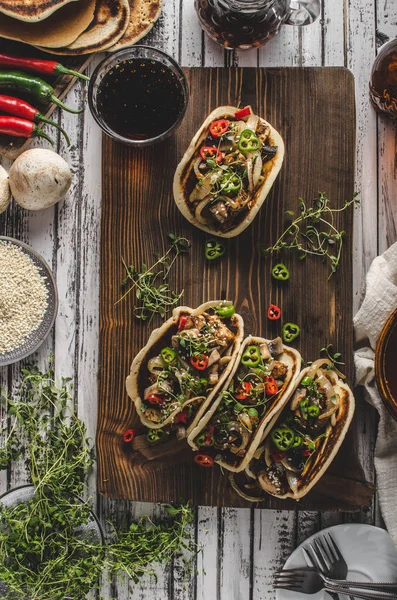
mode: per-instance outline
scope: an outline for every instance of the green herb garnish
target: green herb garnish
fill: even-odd
[[[342,356],[340,352],[334,352],[333,349],[333,345],[328,343],[325,347],[321,348],[320,352],[320,356],[324,356],[325,355],[328,359],[332,361],[332,365],[328,365],[329,369],[332,369],[334,365],[337,365],[342,366],[346,364],[344,362],[340,360]]]
[[[10,432],[0,450],[1,465],[4,469],[12,458],[20,457],[25,460],[29,477],[35,492],[31,500],[9,507],[0,504],[0,582],[7,587],[1,593],[3,600],[82,600],[90,590],[98,591],[105,572],[109,578],[123,573],[133,584],[146,574],[153,574],[156,563],[170,564],[177,556],[186,556],[185,569],[190,570],[195,551],[189,536],[189,528],[194,516],[189,506],[167,507],[169,517],[163,522],[155,523],[146,518],[132,524],[127,531],[116,531],[114,524],[110,544],[103,545],[95,539],[81,534],[91,517],[90,505],[79,499],[86,487],[87,474],[94,461],[91,445],[87,438],[85,424],[75,415],[68,381],[64,379],[58,387],[51,366],[44,374],[37,369],[23,370],[24,377],[17,398],[8,399],[3,392],[2,398],[7,404],[7,420],[11,421]],[[1,430],[8,430],[6,422]]]
[[[169,248],[163,256],[156,255],[156,262],[150,267],[143,263],[140,271],[135,268],[134,265],[127,265],[124,259],[121,259],[127,275],[122,282],[123,289],[129,284],[131,285],[118,301],[123,300],[134,288],[136,291],[136,297],[137,303],[134,309],[135,317],[142,320],[151,319],[157,314],[164,318],[170,309],[176,306],[183,294],[183,290],[179,294],[169,289],[168,281],[167,281],[170,270],[178,256],[187,253],[190,247],[190,243],[185,237],[178,237],[173,234],[168,234],[171,243]]]
[[[329,201],[324,192],[320,192],[320,198],[314,199],[314,207],[307,207],[304,201],[300,197],[300,213],[297,217],[293,211],[287,211],[287,215],[293,219],[292,223],[289,225],[273,246],[266,248],[263,252],[271,254],[286,250],[292,251],[296,250],[299,254],[299,259],[303,260],[309,255],[319,256],[325,261],[329,262],[331,271],[328,280],[339,267],[345,231],[339,231],[334,224],[334,216],[343,211],[353,204],[360,205],[355,193],[352,200],[346,201],[341,209],[332,209],[329,205]]]

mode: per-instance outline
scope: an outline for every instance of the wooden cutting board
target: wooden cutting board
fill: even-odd
[[[0,39],[0,52],[11,55],[60,61],[67,68],[80,72],[84,72],[92,57],[91,55],[85,55],[73,57],[57,57],[53,55],[45,53],[31,46],[17,42],[4,39]],[[0,155],[10,159],[14,159],[29,147],[32,139],[16,138],[10,136],[0,135]],[[74,84],[77,78],[69,75],[62,75],[55,77],[50,77],[46,75],[30,73],[32,75],[36,75],[49,83],[54,89],[55,96],[61,100],[63,99]],[[40,110],[45,117],[50,118],[52,114],[57,107],[54,103],[44,107],[37,104],[31,96],[0,89],[0,93],[18,97],[28,101],[31,105]],[[56,130],[46,125],[46,131],[51,137],[56,138]]]
[[[189,256],[178,259],[170,281],[171,289],[184,291],[182,304],[195,307],[205,301],[225,298],[233,301],[245,322],[245,332],[270,338],[280,334],[280,324],[267,321],[267,308],[272,302],[282,307],[283,320],[300,324],[301,334],[295,344],[306,361],[317,359],[321,348],[329,342],[344,355],[347,380],[352,383],[352,208],[337,219],[338,226],[347,232],[340,269],[328,282],[329,267],[317,259],[298,260],[293,256],[282,257],[291,270],[291,280],[281,284],[273,280],[270,272],[277,259],[263,256],[262,250],[276,241],[284,229],[286,210],[297,210],[299,196],[309,203],[322,191],[326,192],[333,207],[340,207],[354,193],[355,128],[354,79],[344,68],[216,69],[193,68],[186,70],[190,89],[190,103],[182,125],[174,137],[157,146],[142,150],[134,150],[103,137],[103,175],[101,269],[99,407],[97,442],[98,458],[98,490],[108,497],[146,501],[178,502],[182,499],[201,505],[244,506],[250,505],[234,493],[219,468],[202,469],[193,462],[193,454],[184,442],[169,441],[148,450],[144,435],[138,435],[131,448],[122,442],[123,432],[132,427],[143,433],[131,402],[125,391],[125,380],[133,357],[146,342],[152,329],[162,322],[143,323],[135,319],[133,293],[119,304],[123,276],[122,257],[130,264],[151,263],[155,252],[164,253],[169,232],[185,236],[193,243]],[[204,258],[206,235],[183,218],[173,202],[172,183],[175,169],[196,130],[211,110],[225,104],[240,106],[251,104],[256,112],[271,122],[284,138],[286,149],[284,165],[271,192],[253,224],[239,236],[226,242],[227,253],[219,262],[209,263]],[[352,510],[369,504],[373,489],[366,481],[354,451],[356,446],[353,427],[338,457],[320,483],[298,506],[303,509],[331,509]],[[272,508],[297,507],[294,502],[279,501],[270,496],[260,506]]]

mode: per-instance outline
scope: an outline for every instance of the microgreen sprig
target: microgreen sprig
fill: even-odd
[[[334,352],[333,349],[333,344],[327,344],[327,345],[320,349],[320,356],[324,356],[330,360],[332,361],[332,365],[330,365],[331,369],[334,365],[337,365],[342,366],[346,364],[344,362],[340,360],[342,356],[340,352]]]
[[[137,319],[145,320],[149,318],[149,323],[157,313],[163,318],[170,309],[176,306],[183,294],[183,289],[179,294],[169,289],[168,281],[167,281],[170,270],[178,256],[188,253],[190,247],[190,243],[185,237],[178,237],[173,234],[167,234],[170,241],[170,246],[163,256],[156,254],[156,261],[150,268],[146,264],[142,264],[141,271],[137,270],[133,265],[127,265],[122,257],[122,262],[126,272],[126,278],[121,282],[124,289],[130,282],[130,286],[116,304],[122,300],[135,288],[136,294],[137,304],[134,308],[134,313]]]
[[[272,247],[266,248],[263,252],[272,254],[285,250],[298,251],[300,261],[311,255],[318,256],[330,263],[330,273],[328,279],[337,271],[340,262],[343,244],[343,239],[346,234],[343,230],[339,231],[334,223],[334,218],[337,213],[341,213],[353,204],[358,206],[360,203],[356,194],[339,209],[330,208],[329,201],[325,193],[321,192],[319,198],[315,199],[313,207],[307,207],[302,198],[299,199],[300,213],[297,217],[293,211],[287,211],[287,215],[293,220]]]

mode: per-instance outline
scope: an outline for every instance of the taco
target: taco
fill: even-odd
[[[235,311],[234,306],[228,301],[214,301],[203,304],[197,308],[179,307],[174,310],[172,317],[159,328],[153,331],[146,345],[133,360],[126,382],[127,393],[133,401],[140,420],[149,429],[168,429],[176,423],[183,424],[187,435],[211,403],[212,399],[223,385],[233,367],[243,336],[243,320]]]
[[[228,238],[238,235],[251,223],[265,200],[282,165],[284,154],[284,143],[279,133],[266,121],[253,113],[251,106],[240,110],[235,107],[224,106],[216,109],[208,116],[193,138],[175,172],[173,187],[175,202],[182,213],[192,224],[208,233]]]
[[[243,342],[233,368],[227,381],[209,409],[188,437],[189,444],[196,450],[210,454],[218,464],[230,471],[241,472],[249,463],[260,443],[272,418],[281,411],[293,391],[295,382],[300,372],[301,358],[299,352],[282,344],[281,337],[271,341],[264,338],[249,336]]]
[[[331,361],[327,359],[319,359],[301,372],[296,387],[288,404],[279,417],[273,419],[263,444],[256,451],[254,457],[246,470],[246,474],[257,481],[258,485],[266,492],[279,498],[290,498],[298,500],[309,492],[325,472],[336,455],[343,441],[353,417],[355,406],[354,397],[349,387],[332,367]]]

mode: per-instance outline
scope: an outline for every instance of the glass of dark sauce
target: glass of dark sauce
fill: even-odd
[[[142,147],[155,144],[169,137],[180,123],[185,113],[188,100],[188,88],[186,78],[181,68],[172,58],[162,51],[146,46],[134,46],[109,55],[97,66],[90,80],[88,96],[90,109],[95,120],[106,134],[118,141],[136,147]]]

